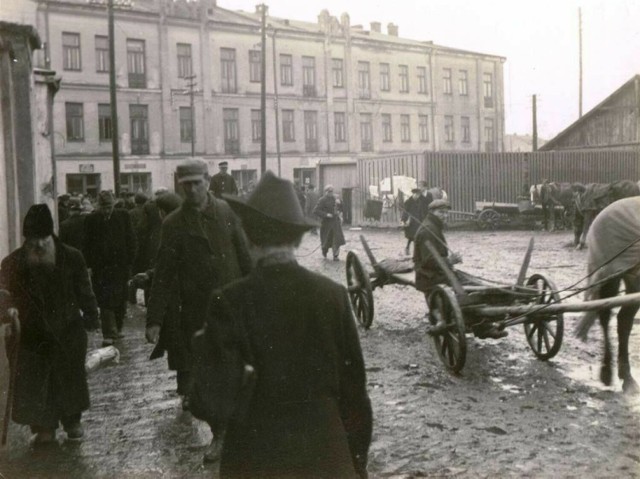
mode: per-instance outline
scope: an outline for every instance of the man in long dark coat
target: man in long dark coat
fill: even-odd
[[[218,386],[209,406],[220,422],[229,421],[222,453],[220,475],[224,478],[303,478],[312,477],[345,478],[366,477],[367,457],[372,431],[372,411],[366,388],[365,367],[355,322],[345,287],[300,266],[295,260],[295,251],[304,233],[315,225],[303,215],[291,183],[267,172],[247,201],[226,196],[227,201],[242,219],[246,233],[254,247],[257,260],[256,269],[246,277],[230,284],[211,295],[204,340],[213,361],[222,364],[217,375],[196,375],[196,392],[201,383],[215,382]],[[242,378],[248,378],[243,389]]]
[[[80,200],[76,198],[72,198],[69,203],[69,216],[65,220],[60,222],[59,233],[59,239],[64,243],[77,249],[82,251],[84,244],[84,221],[87,216],[82,214],[82,208]]]
[[[404,234],[407,241],[405,249],[405,254],[410,255],[410,246],[421,223],[428,211],[423,200],[427,199],[421,194],[422,190],[419,188],[415,188],[411,191],[413,195],[404,202],[401,220],[404,226]]]
[[[177,298],[180,308],[180,327],[185,338],[190,338],[204,323],[207,302],[213,288],[218,288],[247,274],[251,269],[251,259],[240,221],[223,200],[216,199],[207,189],[209,182],[206,163],[199,160],[189,160],[178,166],[177,175],[185,194],[185,199],[181,207],[166,217],[162,225],[160,248],[157,259],[147,313],[147,341],[154,343],[158,341],[163,320],[171,301]],[[214,437],[205,455],[205,461],[215,461],[219,456],[221,430],[216,430],[210,423]],[[192,350],[187,350],[185,356],[186,366],[178,379],[180,392],[185,395],[188,385]]]
[[[320,235],[322,255],[326,258],[329,249],[332,249],[334,262],[339,260],[339,248],[346,243],[342,229],[337,200],[334,194],[334,190],[332,185],[325,186],[325,194],[320,198],[313,211],[314,215],[321,218]]]
[[[210,190],[216,198],[222,198],[222,194],[227,194],[238,195],[238,190],[234,177],[227,173],[228,167],[228,161],[221,161],[218,166],[220,171],[211,178],[209,188]]]
[[[56,429],[61,422],[69,440],[80,440],[84,434],[80,414],[89,407],[89,394],[84,365],[87,347],[87,335],[85,331],[98,329],[98,311],[88,272],[81,252],[60,242],[53,234],[53,221],[49,208],[43,203],[31,207],[24,220],[23,233],[25,240],[24,245],[3,260],[0,267],[0,289],[9,293],[9,303],[2,306],[16,309],[19,316],[21,331],[17,362],[10,365],[16,378],[12,409],[13,421],[29,426],[35,435],[35,443],[54,442]],[[0,317],[5,316],[6,311],[0,311]]]
[[[94,289],[100,310],[104,346],[111,345],[117,339],[123,337],[122,332],[124,318],[126,313],[127,285],[130,275],[136,249],[135,239],[130,217],[126,209],[114,208],[115,202],[113,194],[109,191],[103,191],[99,194],[98,203],[98,210],[88,215],[85,221],[85,244],[83,251],[87,264],[91,270]]]

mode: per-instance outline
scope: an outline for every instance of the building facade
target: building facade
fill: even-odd
[[[640,151],[640,75],[635,75],[604,100],[548,142],[540,149],[544,151],[555,150],[591,151],[600,149],[613,150],[625,150]]]
[[[368,30],[350,24],[349,16],[333,17],[325,9],[314,23],[268,17],[266,60],[267,110],[267,167],[287,178],[322,185],[318,164],[353,165],[360,157],[410,151],[502,151],[504,147],[503,57],[464,51],[398,37],[398,26],[389,24],[384,34],[380,23],[373,22]],[[133,3],[117,0],[115,46],[122,190],[150,192],[160,186],[173,187],[175,166],[193,153],[208,162],[213,174],[219,161],[225,159],[242,189],[259,176],[261,133],[260,97],[261,85],[260,13],[226,11],[213,0],[138,0]],[[62,75],[62,84],[53,106],[56,120],[55,147],[58,191],[95,193],[101,189],[113,189],[109,87],[109,52],[105,0],[40,0],[36,2],[37,27],[47,45],[38,61]]]

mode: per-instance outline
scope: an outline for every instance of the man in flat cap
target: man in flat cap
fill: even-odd
[[[83,250],[88,265],[91,270],[93,283],[100,310],[104,346],[112,345],[115,340],[124,337],[122,333],[123,323],[126,312],[127,284],[130,277],[136,250],[135,237],[130,217],[126,209],[115,208],[115,199],[112,191],[101,191],[98,197],[98,209],[86,217],[85,224],[85,242]]]
[[[228,167],[228,161],[221,161],[218,165],[220,171],[212,177],[209,188],[210,190],[216,198],[222,198],[222,194],[238,195],[238,189],[235,180],[231,175],[227,173]]]
[[[449,280],[426,245],[427,240],[431,243],[439,255],[451,266],[462,262],[462,257],[457,253],[450,252],[443,231],[450,207],[448,201],[443,199],[435,199],[429,205],[429,211],[419,228],[415,237],[414,259],[416,289],[423,292],[428,306],[430,296],[436,286],[440,284],[449,284]],[[474,330],[474,334],[480,338],[492,338],[497,339],[507,336],[507,331],[499,330],[491,324],[477,326]],[[432,328],[432,332],[440,331],[447,327],[444,318],[437,318],[437,323]],[[466,281],[462,277],[460,282]]]
[[[213,288],[218,288],[247,274],[251,269],[251,261],[245,237],[239,220],[225,201],[216,198],[208,191],[209,177],[206,163],[200,160],[188,160],[177,167],[177,178],[184,191],[184,203],[165,218],[161,228],[160,247],[157,258],[147,313],[147,341],[154,343],[158,341],[163,320],[172,300],[177,297],[181,309],[179,330],[182,338],[175,338],[185,345],[185,367],[180,371],[178,392],[183,398],[183,408],[188,409],[188,387],[190,383],[189,375],[192,358],[191,337],[204,323],[207,302]],[[219,455],[221,431],[215,429],[214,425],[210,424],[214,437],[205,455],[205,461],[216,461]]]
[[[346,288],[297,264],[295,253],[304,233],[317,225],[304,215],[291,182],[278,178],[268,170],[247,200],[224,196],[230,206],[241,218],[256,260],[256,269],[247,276],[226,286],[211,295],[203,338],[215,372],[201,374],[199,366],[195,373],[194,405],[208,406],[215,420],[228,425],[221,458],[220,478],[305,478],[310,477],[349,478],[366,477],[367,457],[372,431],[372,411],[366,387],[366,372],[356,326]],[[255,372],[256,381],[247,380],[241,389],[242,379],[251,377],[251,371]],[[206,393],[209,386],[214,394]]]
[[[30,426],[36,444],[55,441],[56,430],[61,421],[68,440],[81,440],[84,434],[80,414],[89,407],[89,393],[85,370],[85,359],[87,348],[87,332],[99,327],[97,305],[84,259],[80,251],[60,242],[53,233],[53,220],[47,204],[35,204],[29,210],[23,222],[24,244],[3,260],[0,266],[0,291],[4,290],[2,297],[7,298],[0,311],[0,320],[5,320],[17,311],[21,328],[18,353],[10,363],[15,384],[12,406],[12,418],[16,423]]]

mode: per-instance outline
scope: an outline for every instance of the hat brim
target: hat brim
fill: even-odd
[[[247,204],[246,200],[237,196],[228,194],[222,194],[222,198],[227,202],[234,212],[244,221],[250,221],[256,218],[256,214],[263,220],[267,220],[275,224],[296,229],[300,231],[307,231],[313,228],[319,227],[319,224],[311,218],[304,217],[301,222],[292,222],[273,217]]]
[[[204,179],[205,175],[204,173],[199,173],[197,174],[193,174],[184,176],[178,179],[178,183],[180,184],[184,182],[193,181]]]

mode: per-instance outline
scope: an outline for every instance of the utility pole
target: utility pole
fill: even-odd
[[[266,15],[268,8],[264,3],[259,5],[261,16],[261,161],[260,168],[261,176],[265,174],[266,168]]]
[[[582,21],[581,8],[578,9],[579,23],[579,117],[582,117],[583,111],[583,59],[582,36]]]
[[[538,150],[538,143],[537,120],[537,95],[534,94],[532,97],[532,149],[534,152]]]
[[[117,105],[116,80],[116,75],[114,21],[114,0],[108,0],[108,23],[109,45],[109,77],[110,95],[111,117],[112,154],[114,181],[114,192],[117,198],[120,194],[120,171],[119,148],[119,135]]]
[[[276,130],[276,147],[278,166],[278,176],[281,176],[281,161],[280,142],[279,119],[278,91],[277,85],[276,62],[276,34],[278,30],[274,29],[272,38],[273,62],[273,71],[274,93],[275,124]]]
[[[194,82],[196,75],[192,75],[184,77],[188,82],[187,87],[189,88],[190,102],[191,124],[191,158],[195,157],[195,140],[196,136],[195,119],[194,96],[194,87],[198,84]]]

